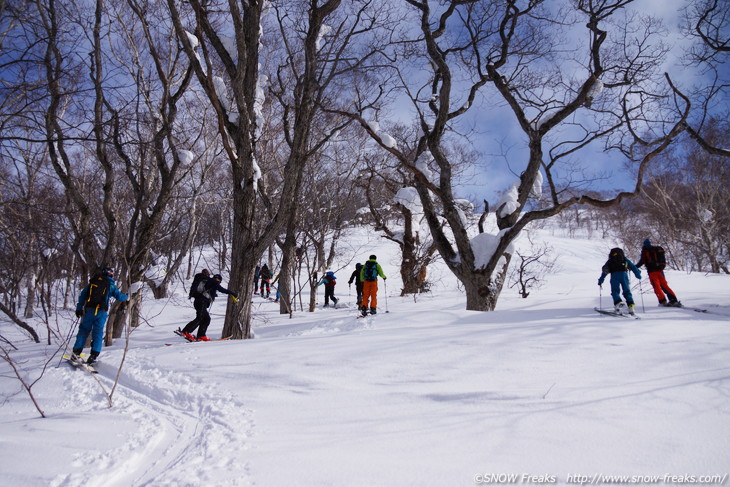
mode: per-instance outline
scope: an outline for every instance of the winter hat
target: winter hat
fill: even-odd
[[[213,279],[220,281],[222,281],[222,276],[219,274],[215,274],[213,277]]]
[[[357,263],[356,265],[356,269],[358,269],[362,268],[362,264],[361,263]]]
[[[374,260],[378,259],[377,258],[376,255],[370,255],[369,259]]]
[[[643,243],[643,247],[650,247],[651,245],[651,241],[649,239],[645,239]]]

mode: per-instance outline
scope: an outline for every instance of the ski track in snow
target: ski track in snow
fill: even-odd
[[[105,452],[86,450],[75,454],[72,473],[58,475],[51,483],[51,487],[120,486],[173,486],[200,485],[210,481],[210,485],[231,486],[252,485],[247,465],[240,453],[248,448],[246,440],[251,434],[253,427],[252,414],[229,393],[220,391],[214,384],[207,384],[190,377],[162,369],[143,352],[130,351],[113,398],[115,414],[120,412],[131,419],[137,428],[126,436],[121,446]],[[58,407],[86,414],[102,414],[109,410],[106,396],[93,378],[83,371],[64,366],[62,370],[66,398]],[[117,370],[113,360],[106,359],[109,363],[98,364],[99,378],[107,389],[111,389]],[[195,360],[191,350],[181,350],[181,360]],[[227,472],[227,479],[221,484],[221,471]],[[79,438],[82,443],[93,439]]]

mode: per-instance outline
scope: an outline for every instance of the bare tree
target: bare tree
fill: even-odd
[[[640,220],[631,226],[639,229],[630,234],[622,234],[627,244],[636,244],[647,237],[664,246],[670,254],[669,265],[676,268],[716,273],[723,272],[728,273],[730,249],[730,212],[730,197],[727,188],[730,183],[730,171],[724,156],[710,154],[697,145],[689,138],[684,138],[669,151],[661,156],[648,181],[641,196],[630,210],[631,214]],[[707,127],[706,140],[716,145],[727,138],[728,130],[721,124],[717,123]]]
[[[727,1],[715,0],[689,0],[683,11],[683,31],[688,38],[694,41],[687,50],[685,61],[687,67],[697,67],[702,70],[704,83],[682,89],[686,101],[690,99],[697,108],[696,112],[687,123],[686,128],[691,137],[708,153],[718,156],[729,157],[730,151],[720,143],[711,143],[706,136],[706,131],[712,130],[712,119],[722,118],[726,119],[730,108],[727,103],[729,82],[727,65],[730,48],[730,6]],[[681,90],[675,87],[676,92]]]
[[[661,79],[656,71],[664,53],[659,24],[629,9],[631,0],[600,2],[577,1],[563,9],[539,0],[520,2],[513,0],[432,2],[425,0],[405,0],[417,18],[420,37],[405,44],[420,63],[429,67],[428,76],[399,65],[400,88],[415,110],[421,131],[414,157],[408,157],[385,136],[369,127],[362,109],[355,115],[368,133],[413,173],[425,215],[440,254],[447,266],[464,285],[468,310],[494,310],[503,285],[512,253],[512,243],[529,222],[552,217],[577,203],[608,207],[639,193],[647,165],[683,130],[687,110],[669,124],[670,108],[658,104],[666,94],[654,92]],[[522,162],[511,161],[520,177],[494,207],[499,233],[495,236],[478,235],[473,243],[454,196],[453,163],[444,149],[444,135],[456,128],[477,105],[479,95],[506,105],[509,114],[500,113],[502,125],[508,122],[524,137]],[[560,183],[560,163],[578,158],[579,153],[600,144],[624,160],[636,182],[634,188],[601,200],[587,194],[569,194]],[[429,152],[439,170],[430,178],[418,167],[419,161]],[[539,209],[535,204],[541,197],[544,185],[550,193]]]
[[[261,76],[259,69],[261,37],[264,1],[251,1],[236,3],[191,1],[189,12],[181,12],[175,2],[168,0],[180,42],[184,45],[199,82],[217,113],[219,132],[232,168],[234,205],[231,286],[235,289],[247,289],[252,280],[256,263],[283,229],[293,230],[304,167],[335,131],[337,121],[323,119],[318,114],[324,105],[337,100],[337,87],[346,86],[346,81],[336,81],[343,73],[354,72],[372,55],[362,57],[343,53],[350,39],[367,29],[375,17],[363,14],[371,1],[360,1],[347,5],[359,16],[354,21],[339,13],[341,0],[288,2],[272,2],[273,22],[266,24],[276,26],[276,39],[282,43],[280,62],[274,62],[276,82],[271,92],[277,97],[282,107],[283,130],[288,150],[278,192],[275,196],[266,188],[261,179],[257,145],[263,122],[260,118],[267,79]],[[229,305],[223,334],[238,338],[251,338],[251,295],[246,291],[237,305]],[[315,125],[325,121],[328,129],[319,131],[318,137],[313,137]],[[283,258],[291,259],[291,237]],[[223,30],[233,33],[233,38],[218,33]],[[288,262],[283,265],[286,273],[291,267]],[[288,284],[290,276],[281,275]]]
[[[372,154],[365,159],[365,163],[358,178],[358,183],[366,197],[375,230],[383,233],[383,237],[397,244],[401,252],[400,273],[403,285],[401,295],[420,293],[430,290],[427,275],[428,266],[435,260],[436,248],[427,225],[423,221],[424,216],[413,184],[414,176],[391,157],[383,157],[377,154]],[[399,137],[396,130],[395,138],[400,141],[400,146],[404,147],[407,143],[404,137]]]
[[[546,243],[537,244],[533,240],[528,232],[527,237],[530,244],[529,249],[522,251],[516,249],[513,259],[517,260],[516,264],[512,266],[509,276],[509,287],[517,289],[522,298],[527,298],[530,294],[530,289],[540,289],[544,283],[545,276],[555,270],[556,260],[552,255],[553,251],[552,247]]]

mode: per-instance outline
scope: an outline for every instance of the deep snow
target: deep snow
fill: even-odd
[[[278,314],[278,304],[256,298],[255,340],[188,343],[171,333],[195,315],[182,282],[169,301],[144,301],[146,324],[134,331],[111,409],[94,377],[54,360],[33,390],[48,418],[42,420],[5,362],[0,360],[0,486],[463,486],[509,482],[508,475],[518,475],[514,483],[526,485],[611,480],[601,476],[626,475],[637,484],[676,484],[714,474],[726,482],[730,467],[730,308],[730,277],[667,271],[668,281],[685,304],[705,308],[713,314],[658,307],[645,276],[641,288],[632,277],[641,321],[609,317],[593,312],[593,306],[610,304],[605,285],[601,301],[596,281],[611,243],[587,236],[568,238],[543,229],[535,234],[555,247],[559,267],[543,288],[523,299],[506,287],[495,313],[467,312],[454,278],[439,264],[432,269],[433,292],[419,297],[399,297],[396,246],[356,229],[342,248],[336,295],[347,305],[354,305],[354,290],[348,294],[347,281],[356,261],[376,252],[387,275],[388,296],[381,281],[378,315],[359,320],[353,308],[297,312],[293,319]],[[38,377],[43,360],[57,348],[34,344],[16,327],[0,316],[0,333],[21,348],[11,354],[30,381]],[[125,343],[120,340],[102,352],[98,378],[107,390],[112,386]],[[222,296],[214,304],[210,336],[220,335],[225,305]],[[65,332],[73,321],[71,309],[61,319]]]

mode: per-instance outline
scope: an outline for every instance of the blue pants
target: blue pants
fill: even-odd
[[[101,351],[103,343],[105,324],[108,316],[108,312],[103,310],[95,310],[87,307],[79,325],[79,329],[73,349],[83,349],[90,332],[92,336],[91,349],[97,355]]]
[[[626,272],[613,272],[610,277],[611,293],[614,304],[621,302],[620,294],[623,288],[623,295],[628,305],[633,305],[634,303],[633,297],[630,289],[628,273]]]

